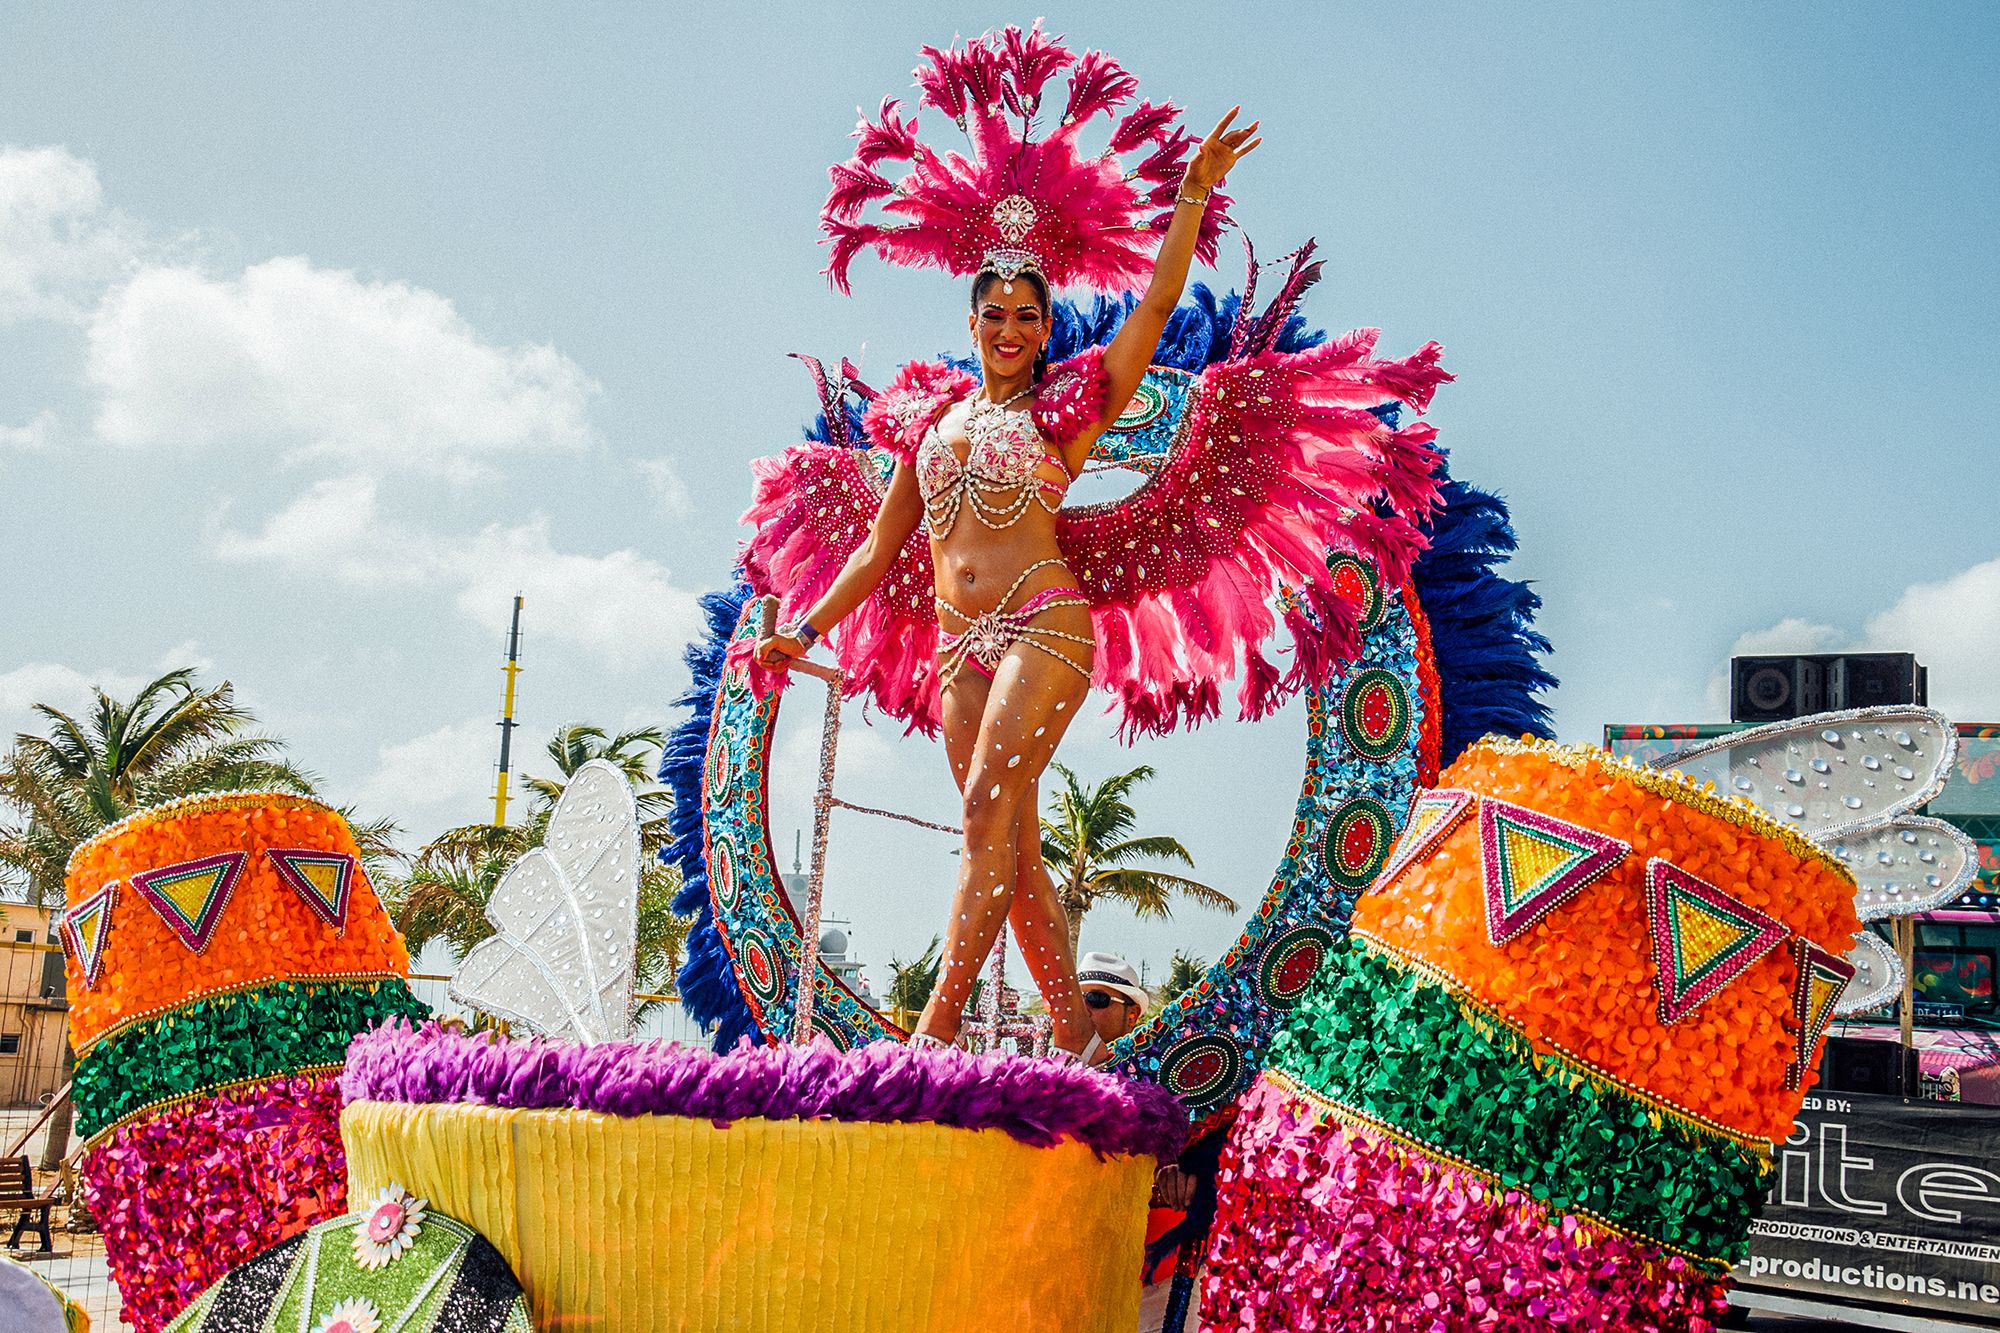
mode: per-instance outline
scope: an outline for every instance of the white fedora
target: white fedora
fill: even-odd
[[[1149,996],[1140,985],[1137,971],[1124,958],[1111,953],[1092,951],[1083,955],[1079,962],[1077,977],[1080,988],[1108,990],[1122,995],[1137,1003],[1142,1014],[1149,1004]]]

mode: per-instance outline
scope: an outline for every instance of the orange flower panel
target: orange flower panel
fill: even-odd
[[[1846,953],[1858,928],[1852,879],[1830,859],[1769,821],[1677,780],[1638,774],[1594,750],[1491,741],[1473,747],[1444,773],[1439,784],[1502,799],[1628,842],[1633,853],[1598,881],[1514,939],[1496,947],[1488,938],[1478,819],[1466,819],[1396,878],[1364,894],[1354,914],[1354,931],[1445,974],[1480,1002],[1517,1024],[1540,1049],[1562,1051],[1642,1093],[1732,1130],[1767,1140],[1785,1137],[1804,1092],[1786,1088],[1786,1070],[1800,1042],[1792,1003],[1798,968],[1792,948],[1774,949],[1674,1025],[1662,1023],[1645,894],[1646,861],[1659,856],[1768,915],[1836,956]]]
[[[355,868],[343,929],[336,931],[281,874],[268,849],[306,849],[359,856],[353,836],[339,815],[315,801],[278,794],[195,798],[143,812],[79,847],[69,863],[66,889],[75,903],[111,880],[123,881],[105,945],[102,975],[87,988],[75,956],[67,958],[72,1043],[80,1053],[116,1030],[208,996],[278,980],[315,978],[407,976],[408,953],[365,875]],[[145,898],[128,888],[131,875],[229,852],[246,853],[246,864],[203,952],[197,956]]]

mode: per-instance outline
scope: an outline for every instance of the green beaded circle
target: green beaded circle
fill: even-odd
[[[1368,889],[1386,862],[1394,844],[1395,827],[1387,809],[1381,802],[1367,797],[1356,797],[1344,802],[1330,819],[1322,851],[1323,864],[1330,879],[1340,888],[1358,891]]]
[[[1386,669],[1370,667],[1356,672],[1344,683],[1339,710],[1343,738],[1354,751],[1371,760],[1386,760],[1401,753],[1413,722],[1408,689],[1396,674]]]
[[[1366,633],[1379,627],[1386,613],[1386,600],[1379,576],[1372,563],[1348,552],[1338,552],[1328,557],[1327,564],[1334,591],[1359,604],[1359,631]]]

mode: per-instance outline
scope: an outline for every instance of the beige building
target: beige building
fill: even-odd
[[[37,1106],[66,1082],[64,1054],[67,1040],[67,1014],[62,955],[54,931],[54,915],[50,909],[0,900],[0,1107]]]

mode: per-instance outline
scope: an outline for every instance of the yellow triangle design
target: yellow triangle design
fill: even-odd
[[[1426,835],[1444,819],[1451,809],[1448,805],[1437,803],[1425,806],[1420,806],[1413,814],[1403,836],[1412,844],[1422,840]]]
[[[1577,848],[1552,843],[1525,830],[1503,824],[1501,831],[1501,849],[1514,890],[1509,908],[1532,896],[1551,876],[1570,864],[1577,857]]]
[[[341,867],[323,862],[293,862],[293,869],[305,879],[324,902],[330,906],[337,900]]]
[[[229,867],[219,866],[167,880],[153,882],[153,891],[170,900],[190,923],[198,923],[210,899],[227,874]]]
[[[98,940],[106,914],[102,909],[90,913],[79,920],[72,922],[79,942],[81,959],[86,962],[94,956]]]
[[[1813,1030],[1820,1027],[1825,1017],[1826,1011],[1835,1003],[1845,984],[1840,978],[1828,976],[1815,967],[1812,972],[1808,1011]]]
[[[1679,970],[1682,977],[1692,976],[1718,957],[1754,933],[1712,914],[1698,901],[1676,895],[1670,899],[1675,913],[1679,946]]]

